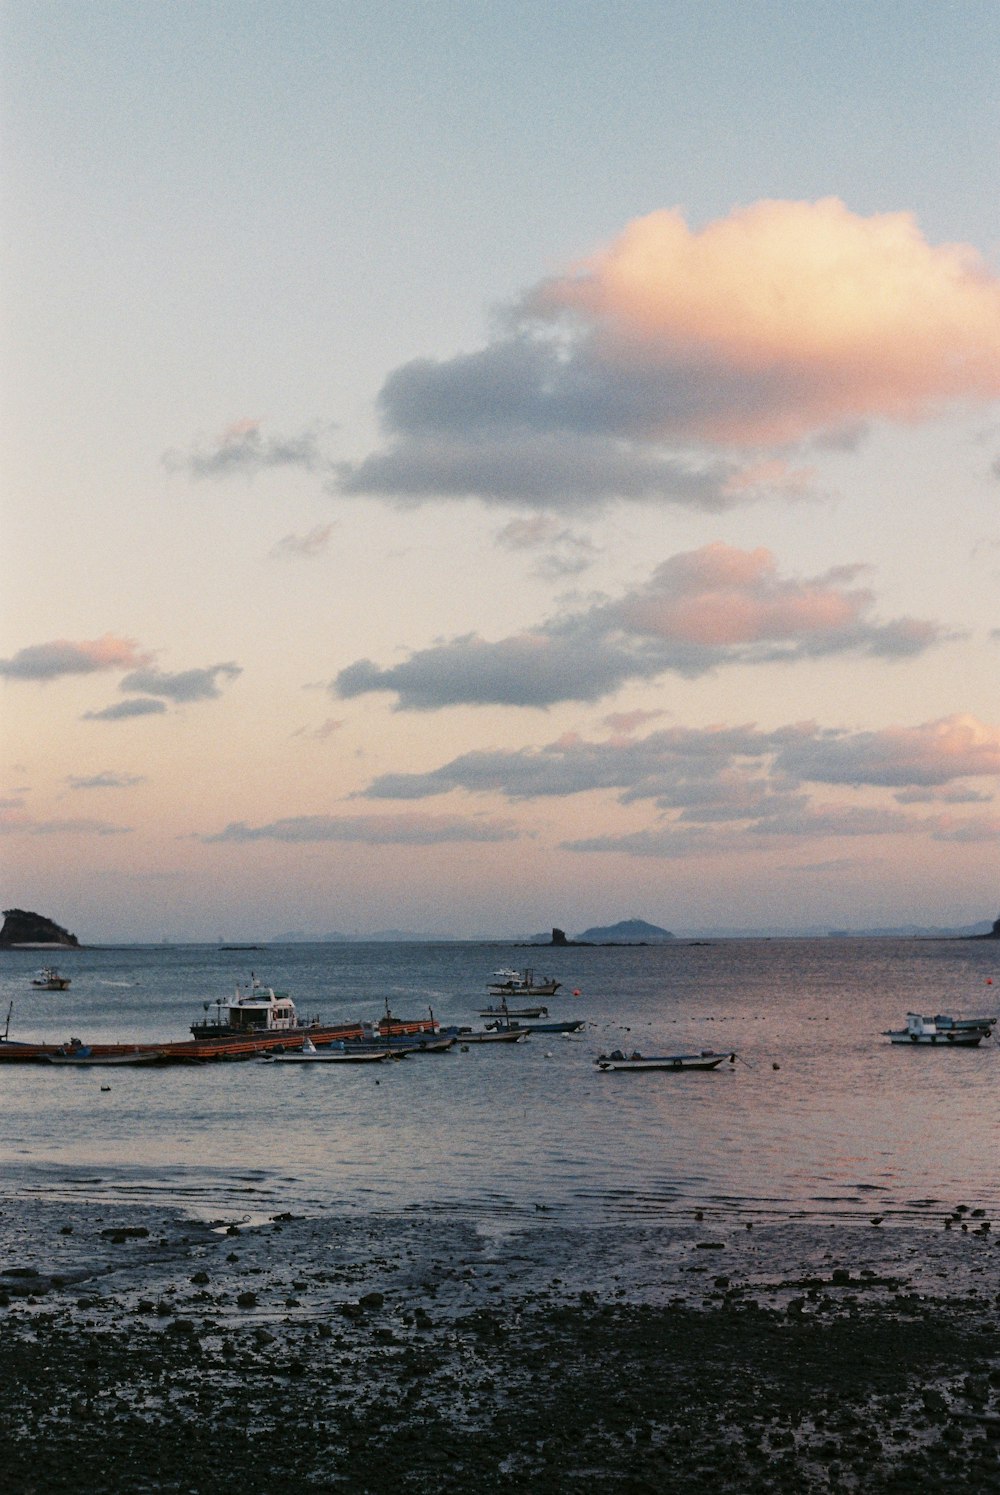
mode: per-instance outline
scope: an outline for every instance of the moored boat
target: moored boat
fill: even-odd
[[[488,988],[489,995],[508,997],[512,996],[523,997],[552,996],[562,984],[551,977],[536,978],[532,967],[519,971],[509,968],[503,968],[493,972],[493,979]]]
[[[529,1032],[552,1034],[572,1034],[581,1031],[586,1025],[585,1019],[571,1019],[537,1023],[530,1022],[525,1025]]]
[[[888,1036],[893,1044],[947,1047],[974,1047],[990,1036],[997,1019],[992,1017],[959,1019],[942,1013],[930,1018],[913,1012],[907,1014],[906,1028],[898,1030],[885,1030],[884,1036]]]
[[[736,1053],[726,1052],[720,1053],[710,1050],[703,1050],[696,1054],[682,1054],[655,1056],[644,1056],[636,1050],[627,1055],[620,1050],[614,1050],[609,1054],[599,1056],[595,1062],[595,1068],[602,1072],[615,1071],[650,1071],[655,1070],[673,1072],[692,1070],[716,1070],[724,1061],[735,1062]]]
[[[478,1044],[487,1043],[518,1043],[530,1036],[530,1029],[509,1023],[506,1027],[498,1024],[482,1030],[474,1030],[467,1028],[459,1028],[446,1030],[454,1034],[457,1042],[461,1045],[472,1043]]]
[[[46,991],[64,991],[71,985],[71,978],[61,975],[57,968],[53,966],[48,966],[42,968],[32,980],[31,984],[34,988]]]
[[[321,1024],[318,1017],[300,1019],[290,995],[263,984],[252,972],[250,982],[243,986],[237,985],[232,999],[217,999],[214,1004],[203,1003],[206,1019],[191,1025],[191,1032],[196,1040],[250,1036],[259,1034],[292,1033],[318,1028]]]
[[[507,1002],[503,1001],[498,1005],[489,1005],[484,1008],[479,1009],[479,1017],[486,1018],[536,1019],[548,1016],[548,1008],[544,1006],[509,1008]]]
[[[385,1047],[373,1048],[363,1047],[359,1044],[349,1044],[342,1041],[318,1049],[308,1035],[300,1048],[267,1053],[261,1056],[261,1062],[272,1063],[329,1063],[386,1062],[403,1055]]]
[[[48,1064],[71,1066],[130,1066],[158,1064],[163,1062],[163,1054],[161,1050],[137,1048],[129,1052],[107,1053],[95,1052],[87,1045],[72,1042],[61,1051],[44,1055]]]

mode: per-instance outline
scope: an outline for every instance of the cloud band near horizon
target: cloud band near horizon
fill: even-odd
[[[844,566],[816,578],[782,578],[773,555],[764,548],[748,551],[716,543],[672,557],[656,568],[648,582],[619,598],[554,617],[535,628],[491,643],[472,633],[413,653],[401,663],[385,668],[361,659],[342,669],[331,684],[331,693],[343,699],[379,691],[396,693],[399,709],[427,711],[455,705],[496,704],[545,707],[564,701],[595,701],[632,680],[653,680],[670,671],[691,679],[726,665],[786,662],[842,653],[865,654],[891,660],[920,654],[947,637],[940,625],[928,620],[904,618],[881,622],[871,616],[875,600],[869,589],[852,585],[865,568]]]

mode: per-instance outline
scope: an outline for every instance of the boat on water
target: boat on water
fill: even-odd
[[[448,1052],[456,1042],[456,1035],[449,1030],[428,1032],[406,1033],[389,1031],[381,1032],[380,1025],[362,1024],[361,1034],[341,1040],[346,1051],[353,1053],[375,1053],[402,1056],[409,1054]]]
[[[919,1045],[945,1047],[974,1047],[990,1036],[997,1019],[993,1017],[971,1018],[957,1018],[944,1014],[929,1017],[916,1013],[908,1013],[906,1027],[898,1030],[885,1030],[884,1036],[888,1036],[894,1045]]]
[[[487,1043],[518,1043],[530,1036],[530,1029],[515,1024],[488,1026],[484,1031],[461,1027],[447,1030],[455,1035],[456,1041],[461,1045],[472,1043],[478,1044]]]
[[[196,1040],[250,1036],[262,1034],[305,1032],[320,1027],[319,1017],[303,1019],[297,1013],[294,1003],[287,992],[277,992],[251,973],[250,982],[243,985],[237,984],[232,999],[217,999],[215,1003],[203,1003],[206,1019],[192,1024],[190,1031]]]
[[[493,973],[493,978],[488,987],[489,996],[516,997],[529,997],[552,996],[562,984],[551,977],[536,978],[532,967],[520,971],[509,968],[500,968]]]
[[[595,1061],[595,1068],[602,1072],[615,1071],[649,1071],[654,1070],[674,1072],[690,1070],[715,1070],[727,1060],[732,1064],[737,1056],[730,1052],[718,1053],[711,1050],[703,1050],[695,1054],[682,1054],[655,1056],[644,1056],[636,1050],[627,1055],[617,1048],[607,1055],[602,1054]]]
[[[57,968],[53,966],[46,966],[41,969],[36,976],[32,978],[31,984],[33,988],[46,991],[64,991],[71,985],[71,978],[61,975]]]
[[[284,1049],[280,1052],[270,1052],[260,1056],[261,1062],[272,1063],[329,1063],[388,1062],[395,1058],[405,1056],[405,1051],[382,1047],[375,1048],[363,1047],[358,1044],[350,1045],[342,1041],[318,1049],[308,1035],[299,1049]]]
[[[548,1016],[548,1008],[544,1006],[538,1006],[511,1008],[503,1001],[498,1005],[489,1005],[484,1008],[479,1009],[479,1017],[486,1018],[535,1019]]]
[[[57,1051],[44,1056],[48,1064],[80,1067],[103,1066],[137,1066],[163,1063],[164,1055],[161,1050],[137,1047],[130,1051],[112,1053],[96,1052],[76,1038]]]
[[[506,1032],[514,1028],[526,1033],[571,1034],[578,1032],[586,1026],[586,1021],[582,1018],[539,1022],[525,1021],[515,1013],[508,1010],[505,1004],[501,1009],[501,1014],[485,1025],[487,1032]]]

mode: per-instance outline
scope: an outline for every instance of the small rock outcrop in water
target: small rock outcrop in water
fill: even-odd
[[[43,915],[19,909],[3,910],[4,921],[0,934],[0,949],[18,946],[47,946],[78,947],[79,943],[77,937]]]

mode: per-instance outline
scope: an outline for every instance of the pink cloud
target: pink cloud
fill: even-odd
[[[611,713],[603,719],[605,724],[616,734],[623,737],[631,737],[638,728],[666,714],[663,710],[650,710],[636,709],[630,712]]]
[[[0,660],[0,675],[8,678],[45,681],[73,674],[84,674],[117,669],[133,669],[150,663],[153,655],[139,652],[136,640],[105,633],[100,639],[88,641],[55,640],[45,643],[27,646],[8,659]]]
[[[622,605],[622,614],[628,625],[640,631],[693,644],[720,646],[840,632],[857,622],[872,603],[872,593],[862,589],[846,590],[840,584],[861,568],[842,570],[833,577],[805,580],[779,579],[774,555],[763,547],[746,552],[717,542],[691,552],[676,555],[658,567],[646,589]]]
[[[631,222],[611,245],[566,276],[547,281],[533,293],[528,309],[545,320],[566,313],[591,331],[596,359],[606,366],[666,380],[672,391],[683,376],[689,399],[667,401],[657,430],[656,409],[649,411],[647,435],[679,435],[740,444],[789,441],[873,417],[907,421],[926,415],[945,402],[963,398],[992,399],[1000,395],[1000,282],[970,245],[929,245],[909,212],[857,216],[835,197],[815,202],[763,200],[694,231],[677,210],[661,210]]]
[[[961,778],[1000,776],[1000,729],[967,714],[958,714],[910,727],[896,726],[872,732],[818,734],[812,741],[804,740],[786,746],[778,758],[779,765],[786,773],[819,782],[851,784],[863,783],[891,787],[944,785]]]

